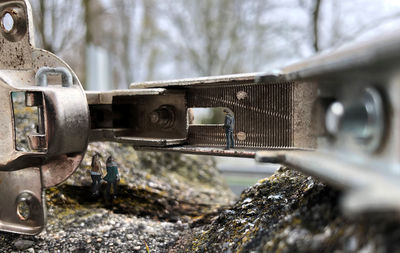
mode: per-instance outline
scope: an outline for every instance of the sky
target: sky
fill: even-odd
[[[200,0],[155,0],[155,6],[162,11],[158,13],[146,13],[144,6],[150,0],[131,0],[137,6],[133,10],[132,17],[133,25],[131,31],[125,31],[132,37],[130,57],[133,63],[130,67],[132,74],[132,82],[152,80],[162,80],[194,77],[206,75],[197,70],[187,53],[181,48],[182,40],[181,36],[172,22],[168,20],[168,12],[176,10],[184,15],[188,15],[185,19],[185,23],[190,26],[189,31],[194,31],[198,39],[190,42],[195,49],[200,48],[204,34],[194,30],[203,20],[199,19],[192,13],[180,5],[190,3],[196,3]],[[242,0],[242,3],[252,4],[257,1],[269,7],[263,9],[255,25],[263,25],[265,31],[261,31],[265,36],[259,43],[263,47],[253,50],[258,42],[259,38],[249,31],[249,35],[241,33],[243,46],[246,50],[232,52],[232,63],[235,59],[245,63],[235,72],[269,72],[310,57],[315,54],[312,45],[312,27],[311,16],[314,0],[254,0],[248,1]],[[398,33],[400,25],[400,0],[322,0],[319,29],[320,37],[320,49],[327,50],[340,47],[349,42],[366,40],[383,34]],[[155,62],[155,69],[149,72],[149,53],[147,48],[141,49],[138,45],[142,30],[141,26],[146,15],[165,33],[167,37],[155,38],[149,45],[155,47],[157,55]],[[119,0],[100,0],[108,12],[115,16],[115,3]],[[73,60],[80,57],[72,52],[71,48],[67,47],[63,56],[66,56]],[[240,9],[249,20],[254,14],[255,9],[248,11]],[[121,79],[115,87],[126,88],[130,84]],[[213,75],[226,74],[234,72],[230,67],[221,74],[217,69]],[[57,41],[63,36],[51,36],[54,31],[47,29],[52,40]],[[82,7],[77,0],[77,9],[71,10],[71,17]],[[109,34],[104,34],[104,45],[110,41]],[[230,45],[227,44],[218,50],[223,53]],[[123,67],[123,66],[114,62],[114,69]],[[120,38],[111,38],[112,43]],[[223,0],[212,0],[213,4]],[[275,26],[275,30],[268,30],[271,26]],[[205,65],[208,61],[202,61],[201,65]],[[83,66],[77,65],[78,70]],[[240,29],[240,23],[236,28]],[[184,36],[190,36],[187,32]],[[79,23],[73,25],[78,27]]]

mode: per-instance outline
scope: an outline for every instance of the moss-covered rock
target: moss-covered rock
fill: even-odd
[[[60,220],[64,219],[65,215],[69,215],[79,210],[86,209],[94,209],[103,208],[119,214],[133,215],[139,217],[146,217],[155,220],[162,220],[175,222],[179,220],[186,222],[190,222],[199,216],[210,213],[216,213],[222,206],[213,204],[200,203],[196,201],[190,202],[179,200],[171,196],[164,192],[156,190],[152,188],[131,188],[126,185],[119,185],[117,198],[113,200],[112,204],[105,201],[103,197],[93,198],[89,193],[91,189],[87,186],[75,186],[66,184],[56,188],[49,188],[46,192],[47,203],[51,212],[50,219],[55,218]],[[102,191],[106,185],[102,185]]]
[[[101,161],[103,169],[103,173],[105,173],[105,161],[109,155],[113,156],[118,164],[121,177],[121,184],[129,186],[131,188],[149,188],[153,190],[163,192],[171,197],[181,200],[192,202],[197,202],[226,205],[232,203],[234,196],[226,184],[216,167],[214,158],[206,156],[183,155],[174,153],[146,152],[136,152],[131,145],[106,142],[105,143],[98,142],[90,144],[83,161],[80,167],[66,183],[72,185],[86,186],[91,184],[90,172],[91,159],[96,152],[102,156]]]
[[[305,176],[293,170],[282,168],[268,179],[262,180],[242,193],[238,202],[215,217],[211,224],[195,228],[187,237],[180,240],[171,251],[176,252],[397,252],[400,248],[400,223],[390,216],[380,217],[376,216],[347,218],[340,211],[339,204],[340,192],[325,185],[310,177]]]

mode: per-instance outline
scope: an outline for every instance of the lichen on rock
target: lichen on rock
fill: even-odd
[[[400,248],[400,224],[398,220],[389,216],[380,217],[375,214],[349,218],[340,212],[340,200],[341,192],[327,186],[312,178],[287,168],[280,168],[274,175],[269,178],[261,180],[255,185],[244,191],[237,202],[214,218],[212,223],[194,228],[185,238],[181,238],[170,252],[397,252]]]
[[[235,197],[226,184],[216,167],[215,158],[207,156],[182,155],[175,153],[145,152],[136,152],[131,145],[106,142],[96,142],[90,144],[83,161],[81,165],[70,179],[66,183],[72,185],[88,185],[92,182],[89,173],[92,157],[97,152],[102,156],[101,160],[104,173],[105,173],[105,161],[109,155],[113,156],[119,166],[119,172],[121,176],[121,183],[130,187],[155,191],[163,192],[180,200],[191,201],[223,205],[231,204]]]

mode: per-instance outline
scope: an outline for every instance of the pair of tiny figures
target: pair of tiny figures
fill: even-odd
[[[108,156],[106,163],[106,168],[107,174],[103,179],[102,176],[102,171],[100,159],[100,156],[97,152],[92,159],[91,168],[90,175],[91,173],[92,183],[91,188],[92,196],[97,197],[100,195],[100,190],[101,182],[102,178],[103,180],[107,182],[105,196],[106,200],[112,199],[117,193],[117,189],[118,183],[120,179],[117,164],[114,160],[112,156]],[[111,189],[113,193],[111,196]]]

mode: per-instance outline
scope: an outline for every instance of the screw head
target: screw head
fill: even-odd
[[[151,112],[149,116],[150,116],[150,121],[154,124],[158,122],[160,118],[158,112],[154,111],[152,112]]]
[[[325,124],[327,130],[331,135],[335,135],[339,133],[340,123],[344,113],[344,108],[342,103],[340,102],[333,102],[329,107],[326,113]]]
[[[22,193],[17,197],[16,206],[16,212],[18,217],[21,221],[25,221],[29,219],[31,216],[31,206],[33,197],[31,193],[25,192],[23,193]]]
[[[379,148],[384,134],[384,111],[382,98],[379,92],[375,88],[368,87],[363,90],[360,96],[351,101],[335,102],[330,105],[326,113],[325,120],[325,126],[328,133],[335,137],[343,137],[344,139],[348,138],[354,142],[361,150],[372,152]]]

